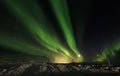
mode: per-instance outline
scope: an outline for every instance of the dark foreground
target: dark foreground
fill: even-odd
[[[120,68],[119,66],[111,65],[113,66],[101,65],[94,65],[78,64],[61,64],[45,63],[0,63],[0,76],[91,76],[89,75],[94,76],[120,76]]]

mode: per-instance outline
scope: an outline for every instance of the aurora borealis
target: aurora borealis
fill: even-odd
[[[13,12],[14,10],[16,14],[21,20],[25,25],[28,30],[30,30],[31,34],[39,44],[40,44],[46,48],[50,51],[52,51],[54,55],[54,52],[57,53],[61,54],[60,53],[66,54],[64,55],[67,56],[72,59],[74,59],[74,55],[73,57],[72,54],[70,54],[69,50],[63,46],[59,39],[59,38],[52,28],[51,29],[52,26],[51,25],[42,12],[42,11],[35,1],[31,0],[30,2],[29,0],[29,4],[33,4],[29,6],[28,3],[28,2],[24,2],[24,5],[25,6],[21,6],[21,5],[23,2],[24,1],[20,1],[20,2],[14,0],[10,1],[6,0],[5,2],[11,7],[12,10],[13,8]],[[69,29],[69,27],[71,27],[68,22],[63,20],[63,23],[67,24],[65,25],[64,27],[64,24],[62,24],[62,28],[66,28],[67,29],[64,29],[65,36],[69,46],[70,46],[72,52],[73,51],[75,54],[76,55],[80,55],[77,49],[76,48],[75,42],[73,38],[72,39],[73,35],[71,31],[73,29]],[[31,7],[32,6],[33,11],[32,11],[27,7]],[[32,16],[32,13],[36,15],[37,15],[37,17]],[[50,29],[53,31],[52,33],[50,30]],[[32,51],[30,51],[28,52],[32,53]],[[50,28],[47,28],[47,26],[50,27]],[[82,55],[81,58],[78,59],[82,59]],[[65,10],[62,11],[65,12]],[[16,45],[15,48],[17,48]],[[36,51],[37,50],[33,49],[34,50]],[[39,54],[37,52],[35,53]],[[61,11],[60,8],[59,10]],[[63,18],[64,20],[64,15]],[[65,26],[67,25],[67,27]],[[32,48],[30,49],[32,50]],[[9,44],[8,45],[9,47]]]
[[[31,55],[39,56],[48,58],[50,60],[49,62],[64,63],[71,62],[77,62],[92,61],[96,60],[99,61],[103,61],[107,60],[107,56],[109,56],[113,59],[115,57],[117,52],[119,52],[120,47],[119,40],[119,36],[120,32],[118,28],[120,28],[118,22],[113,20],[115,20],[119,16],[111,16],[113,14],[118,14],[118,12],[111,13],[115,10],[117,9],[111,10],[112,7],[108,7],[103,3],[92,0],[84,0],[86,1],[80,0],[28,0],[2,0],[1,2],[2,10],[1,15],[0,41],[0,45],[2,48],[6,48],[11,49],[14,51],[26,54]],[[104,4],[101,7],[100,3]],[[8,33],[5,32],[7,29]],[[115,8],[116,8],[116,6],[112,6]],[[15,30],[16,31],[11,31],[11,30]],[[99,54],[98,58],[97,54]],[[111,17],[110,19],[109,14]],[[112,5],[107,5],[110,6]]]
[[[108,57],[113,58],[115,57],[118,51],[120,51],[120,41],[118,40],[116,41],[114,41],[113,45],[108,45],[108,47],[104,48],[101,55],[99,55],[101,56],[96,59],[99,61],[103,61],[107,59]]]

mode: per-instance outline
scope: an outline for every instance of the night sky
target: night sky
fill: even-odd
[[[120,26],[120,5],[119,1],[115,0],[67,0],[67,5],[68,9],[69,17],[71,24],[72,32],[76,46],[78,50],[83,57],[83,61],[90,61],[90,62],[96,59],[96,58],[101,59],[102,57],[104,61],[109,54],[111,59],[111,60],[118,61],[120,52]],[[0,53],[1,57],[0,59],[2,59],[5,57],[12,56],[17,58],[16,55],[21,54],[18,56],[24,56],[29,57],[30,54],[32,57],[32,50],[31,53],[25,52],[24,53],[24,49],[31,49],[30,46],[27,48],[22,49],[21,47],[23,46],[19,45],[17,46],[21,46],[20,49],[16,48],[14,49],[14,44],[15,46],[17,42],[16,42],[12,44],[12,40],[11,42],[9,42],[11,37],[15,39],[19,42],[20,40],[23,41],[21,44],[25,42],[31,43],[32,44],[36,47],[38,47],[43,50],[40,51],[42,51],[48,49],[48,52],[42,55],[40,53],[40,58],[45,58],[45,59],[50,56],[48,55],[55,51],[50,51],[51,49],[44,45],[39,43],[36,39],[35,41],[35,36],[31,35],[32,32],[28,29],[26,28],[24,23],[23,23],[26,19],[22,21],[20,17],[16,14],[10,6],[2,0],[0,0]],[[71,51],[73,50],[67,38],[67,35],[69,31],[66,31],[67,33],[66,35],[60,25],[60,21],[58,21],[60,16],[56,17],[54,10],[54,4],[55,4],[54,0],[52,0],[53,2],[53,6],[51,5],[50,0],[35,0],[40,7],[45,16],[40,15],[40,19],[36,14],[35,16],[35,10],[32,14],[32,10],[30,13],[30,10],[32,7],[29,1],[33,2],[33,0],[26,0],[26,2],[23,1],[25,0],[22,0],[20,5],[24,8],[25,2],[27,5],[27,1],[28,1],[28,7],[24,9],[30,8],[29,9],[29,13],[31,14],[31,18],[33,16],[35,21],[39,20],[38,22],[44,23],[42,24],[46,24],[48,23],[43,21],[46,20],[42,17],[46,17],[49,22],[50,25],[45,26],[48,30],[46,31],[50,32],[45,34],[51,34],[49,35],[52,36],[53,40],[57,38],[53,38],[58,37],[60,41],[63,45],[64,48],[65,47]],[[53,42],[54,45],[48,44],[57,48],[62,45],[54,46],[56,44]],[[56,36],[51,35],[52,34],[56,34],[57,32],[57,36]],[[106,53],[106,51],[109,51],[110,49],[110,53]],[[37,53],[33,54],[37,56]],[[61,10],[57,12],[60,13]],[[18,49],[20,51],[15,51]],[[71,52],[73,54],[74,52],[75,51]],[[6,0],[7,3],[7,1],[9,2],[10,1]],[[63,9],[63,11],[67,11],[65,10]],[[64,18],[62,19],[66,19],[68,18]],[[5,40],[5,44],[3,43]],[[9,46],[9,45],[13,45],[13,46]],[[99,55],[99,57],[96,56]],[[11,0],[14,1],[16,0]],[[59,15],[61,14],[56,14]]]

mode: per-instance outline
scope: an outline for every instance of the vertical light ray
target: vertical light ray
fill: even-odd
[[[77,56],[79,53],[76,47],[76,45],[73,33],[72,26],[69,16],[67,5],[67,0],[50,0],[51,5],[53,9],[58,20],[59,24],[62,29],[64,33],[64,35],[66,39],[67,43],[69,46]]]
[[[49,50],[54,52],[58,52],[62,51],[63,53],[70,57],[72,57],[70,54],[70,53],[62,44],[56,34],[57,33],[51,32],[51,27],[48,28],[49,24],[50,25],[48,21],[46,19],[41,9],[39,7],[39,10],[37,4],[33,4],[32,3],[32,2],[34,3],[34,1],[30,0],[30,2],[28,1],[30,4],[32,4],[32,8],[32,9],[36,8],[35,9],[34,11],[29,10],[29,6],[31,6],[31,5],[27,4],[27,2],[24,2],[25,1],[23,0],[19,1],[19,2],[15,0],[6,0],[6,2],[13,10],[17,15],[30,31],[35,39],[41,44],[45,47],[49,49]],[[24,5],[22,5],[23,1],[24,3]],[[35,14],[36,16],[33,15]],[[38,16],[37,18],[35,17]],[[37,11],[38,10],[40,11]]]

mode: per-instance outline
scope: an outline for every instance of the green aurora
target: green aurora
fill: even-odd
[[[21,22],[26,29],[29,30],[29,31],[31,35],[38,44],[36,44],[30,43],[30,42],[23,39],[11,37],[12,36],[4,35],[0,34],[0,45],[3,46],[13,49],[20,52],[26,53],[31,55],[42,56],[49,57],[47,58],[54,62],[54,58],[57,59],[57,57],[62,59],[64,58],[69,60],[70,59],[76,61],[74,62],[79,62],[83,61],[84,57],[81,55],[81,51],[79,51],[76,45],[76,42],[74,32],[72,28],[72,22],[70,18],[69,9],[67,0],[49,0],[50,7],[54,13],[54,15],[59,24],[58,24],[61,29],[61,31],[63,34],[64,38],[66,41],[67,45],[64,44],[60,38],[61,37],[56,31],[52,25],[53,25],[47,17],[43,10],[43,9],[37,2],[37,0],[4,0],[5,5],[11,10],[11,12],[15,14],[16,16]],[[102,48],[101,53],[99,57],[97,57],[96,61],[106,61],[108,56],[113,57],[115,57],[117,52],[120,50],[120,41],[117,41],[113,44],[115,45],[106,46],[103,50]],[[76,25],[80,25],[78,29],[81,29],[78,31],[80,31],[78,36],[79,43],[82,43],[82,39],[84,34],[85,14],[83,13],[81,13],[80,18],[79,16],[76,20]],[[82,9],[81,7],[81,11],[85,11]],[[42,46],[42,47],[39,46],[43,45]]]
[[[82,61],[83,58],[78,51],[76,47],[75,39],[74,38],[72,29],[71,24],[69,17],[68,11],[66,11],[67,8],[66,1],[67,0],[58,0],[57,1],[58,6],[56,6],[54,7],[59,7],[57,8],[52,8],[58,12],[55,12],[56,15],[60,25],[64,33],[65,39],[66,37],[66,42],[67,42],[70,48],[65,47],[65,46],[61,41],[59,38],[59,37],[55,30],[52,29],[52,25],[47,19],[47,18],[39,5],[38,5],[36,0],[32,0],[26,1],[22,0],[18,1],[14,0],[6,0],[3,2],[5,2],[8,7],[8,8],[12,10],[12,12],[16,14],[17,18],[21,19],[20,20],[30,32],[32,36],[39,44],[46,48],[48,52],[44,51],[44,52],[39,48],[30,44],[25,42],[24,40],[10,39],[10,37],[0,38],[0,43],[1,45],[9,47],[16,50],[30,54],[39,55],[45,55],[45,56],[50,54],[49,52],[51,51],[52,54],[50,55],[53,56],[55,54],[62,54],[63,56],[67,55],[66,56],[72,59],[76,59],[73,61]],[[66,9],[62,8],[61,9],[62,3],[66,2],[65,3],[65,6],[64,6]],[[54,1],[51,1],[53,7],[56,3],[56,0]],[[71,49],[75,54],[73,56],[69,50]],[[60,4],[58,2],[61,2]],[[60,7],[60,9],[58,9],[58,8]],[[13,45],[10,44],[14,43],[13,44]],[[80,58],[78,56],[79,54]],[[63,12],[60,12],[61,11]]]
[[[113,58],[116,56],[116,52],[120,51],[120,40],[116,40],[118,41],[114,41],[114,43],[111,43],[114,45],[108,45],[103,49],[101,55],[95,60],[100,61],[104,61],[108,59],[108,57]]]
[[[72,26],[69,15],[68,11],[67,2],[66,0],[50,0],[52,6],[56,16],[58,20],[59,24],[62,29],[64,33],[64,35],[66,39],[67,43],[72,50],[73,50],[76,55],[79,55],[79,53],[76,47],[76,45],[73,33]]]

